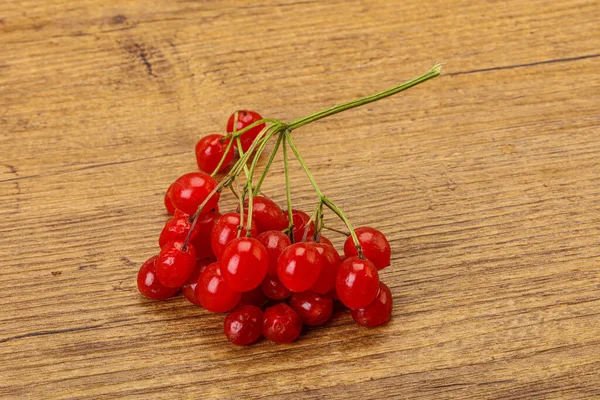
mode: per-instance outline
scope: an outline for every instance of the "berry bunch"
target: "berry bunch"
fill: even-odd
[[[228,119],[226,135],[215,134],[204,137],[196,144],[196,157],[200,171],[184,174],[169,186],[164,199],[166,210],[172,217],[165,225],[159,237],[160,252],[146,261],[139,270],[137,282],[141,294],[153,299],[165,299],[181,291],[190,302],[213,312],[230,312],[224,320],[225,334],[233,344],[249,345],[263,336],[276,343],[290,343],[299,336],[303,325],[316,326],[324,324],[332,317],[334,301],[340,301],[359,325],[374,327],[385,323],[390,319],[392,311],[392,296],[388,287],[380,280],[378,271],[390,265],[391,255],[390,245],[382,232],[370,227],[354,228],[341,209],[321,191],[292,139],[291,131],[318,119],[395,94],[439,75],[442,69],[437,65],[424,75],[380,93],[336,106],[286,124],[278,120],[265,118],[252,111],[237,111]],[[318,197],[318,205],[311,215],[292,208],[288,168],[288,153],[289,149],[302,166]],[[286,210],[260,192],[260,188],[280,147],[283,153],[287,206]],[[222,213],[218,210],[220,197],[224,188],[230,188],[240,203],[235,211]],[[327,228],[347,235],[342,256],[322,233]],[[325,209],[332,211],[346,226],[348,233],[327,227],[324,222]],[[254,179],[258,161],[266,146],[273,138],[275,145],[258,180]],[[228,169],[225,175],[218,183],[214,176]],[[232,166],[236,151],[239,157]]]

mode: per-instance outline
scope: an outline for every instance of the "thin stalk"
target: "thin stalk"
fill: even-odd
[[[266,126],[257,136],[246,153],[244,153],[227,174],[215,187],[207,196],[197,209],[193,216],[193,221],[189,232],[182,247],[184,251],[189,241],[194,230],[198,220],[198,217],[204,207],[208,202],[217,192],[221,192],[223,188],[228,187],[241,172],[244,165],[245,166],[250,156],[257,146],[262,143],[263,137],[268,128]]]
[[[344,231],[329,227],[323,224],[322,228],[328,230],[341,234],[347,237],[350,236],[350,233]]]
[[[282,135],[279,135],[276,142],[274,147],[271,153],[259,180],[256,185],[254,192],[255,196],[259,194],[260,193],[260,189],[274,160],[274,159],[281,144],[282,139]]]
[[[225,151],[218,164],[210,176],[213,177],[219,172],[219,170],[223,164],[225,159],[227,156],[233,144],[233,140],[229,140]]]
[[[285,175],[286,193],[287,206],[288,218],[288,235],[290,238],[292,243],[294,243],[294,236],[293,227],[294,229],[293,220],[292,206],[291,197],[291,192],[289,176],[289,169],[287,151],[287,146],[284,140],[282,149],[283,149],[284,174]],[[287,133],[284,134],[287,135]]]
[[[428,72],[418,77],[378,93],[355,100],[337,105],[320,111],[305,117],[292,121],[288,126],[290,130],[294,130],[300,127],[320,119],[357,107],[385,98],[401,92],[440,75],[442,69],[441,65],[436,63]]]
[[[289,131],[286,131],[285,135],[286,141],[289,145],[297,159],[301,165],[321,202],[327,206],[330,209],[342,220],[349,230],[358,253],[359,257],[363,258],[361,245],[355,232],[350,222],[341,209],[330,200],[323,194],[299,152],[292,139]]]

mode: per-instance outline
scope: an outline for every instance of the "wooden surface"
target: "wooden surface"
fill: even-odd
[[[0,395],[6,399],[243,398],[273,396],[284,398],[600,399],[600,3],[594,0],[512,1],[433,0],[422,2],[368,1],[130,1],[4,0],[0,6]],[[263,341],[246,349],[229,345],[222,332],[223,315],[207,314],[179,297],[163,302],[148,301],[138,294],[134,280],[140,263],[157,252],[157,237],[166,218],[162,204],[163,191],[174,178],[195,168],[193,146],[201,135],[223,131],[227,116],[238,107],[256,109],[264,115],[287,120],[388,87],[426,71],[437,61],[445,62],[446,75],[403,94],[302,128],[295,133],[296,142],[326,194],[340,203],[355,224],[377,226],[391,238],[394,264],[380,274],[393,291],[395,306],[392,322],[377,329],[360,328],[344,313],[322,328],[308,330],[296,344],[282,346]],[[294,205],[308,209],[316,202],[300,168],[293,169]],[[278,163],[263,190],[283,205],[282,167]],[[234,207],[228,195],[223,208]]]

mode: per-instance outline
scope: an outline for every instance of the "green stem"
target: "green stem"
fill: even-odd
[[[292,139],[289,131],[285,131],[285,135],[286,141],[289,145],[297,159],[301,165],[313,187],[321,202],[327,206],[330,209],[342,220],[349,230],[358,253],[359,257],[363,258],[361,245],[355,232],[350,222],[341,209],[330,200],[323,194],[299,152]]]
[[[329,227],[323,224],[322,227],[324,229],[332,231],[343,235],[347,237],[350,236],[350,233],[344,231]]]
[[[396,86],[378,93],[355,100],[331,107],[310,115],[291,122],[288,126],[290,130],[294,130],[300,127],[315,121],[338,113],[346,110],[364,105],[393,95],[408,89],[440,75],[442,68],[440,64],[435,64],[428,72],[418,77]]]
[[[242,135],[248,131],[258,126],[263,124],[270,123],[276,125],[285,125],[281,121],[276,119],[270,118],[264,118],[249,125],[238,131],[236,129],[236,122],[233,127],[234,131],[227,134],[223,140],[226,140],[230,138],[234,139]],[[234,117],[234,121],[237,121],[237,117],[238,116]]]
[[[213,177],[218,173],[220,169],[223,164],[225,159],[230,151],[233,144],[233,140],[229,140],[225,151],[218,164],[210,176]]]
[[[254,193],[255,196],[258,195],[261,187],[273,162],[277,152],[281,144],[282,139],[282,135],[279,135],[276,142],[275,146],[272,151],[266,165],[264,170],[256,185]]]
[[[285,138],[295,156],[301,165],[305,172],[309,180],[315,191],[319,197],[321,199],[325,197],[324,195],[318,186],[312,174],[306,165],[303,159],[293,141],[290,134],[289,130],[285,132]]]
[[[244,153],[243,148],[242,150],[242,145],[241,141],[239,137],[236,137],[235,139],[237,144],[240,157],[243,157]],[[243,165],[243,170],[246,177],[247,178],[248,178],[249,172],[248,168],[246,164]]]
[[[288,234],[290,238],[292,243],[294,243],[294,236],[293,229],[294,227],[293,222],[293,218],[291,197],[291,193],[289,175],[289,170],[287,150],[287,146],[284,140],[282,150],[283,148],[283,154],[284,170],[286,189],[287,210],[288,214]],[[287,132],[283,134],[287,135]]]
[[[332,211],[342,220],[349,230],[350,234],[351,235],[359,257],[364,260],[364,258],[361,245],[355,232],[352,225],[341,209],[332,201],[326,198],[323,198],[323,203]]]
[[[198,217],[204,207],[208,202],[217,192],[221,192],[223,188],[228,187],[241,172],[253,151],[262,143],[263,137],[268,128],[266,126],[257,136],[246,153],[244,153],[227,174],[215,187],[207,196],[197,209],[193,216],[191,227],[182,247],[184,250],[189,242],[191,235],[194,230],[198,220]]]

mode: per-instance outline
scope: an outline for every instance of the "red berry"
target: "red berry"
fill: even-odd
[[[195,291],[196,296],[204,308],[212,312],[226,312],[232,309],[237,305],[241,298],[241,293],[233,291],[226,283],[221,274],[219,263],[218,261],[207,266],[200,275]]]
[[[174,217],[167,221],[159,237],[159,247],[163,248],[162,247],[171,242],[180,241],[184,241],[186,238],[191,228],[192,223],[189,220],[187,216],[181,216],[179,217]],[[192,233],[192,237],[196,236],[196,232]]]
[[[187,299],[192,303],[198,305],[202,305],[196,296],[195,291],[199,277],[202,272],[210,262],[207,260],[198,260],[196,266],[196,268],[192,274],[188,278],[181,288],[182,292]]]
[[[302,329],[302,323],[301,319],[295,311],[289,306],[283,303],[279,303],[265,310],[263,320],[263,336],[269,340],[278,343],[290,343],[297,339]]]
[[[364,308],[353,310],[351,310],[351,316],[357,324],[364,326],[375,327],[384,324],[390,320],[393,306],[393,300],[391,292],[387,286],[382,282],[380,282],[379,292],[374,301]]]
[[[259,286],[262,281],[266,276],[269,262],[269,257],[265,248],[257,239],[249,237],[241,237],[233,240],[225,247],[220,259],[220,266],[223,277],[231,289],[240,292],[245,292],[253,289]]]
[[[318,326],[324,324],[332,317],[333,311],[333,300],[327,295],[324,296],[310,291],[292,294],[289,304],[298,314],[305,325],[312,326]]]
[[[235,344],[244,346],[253,343],[259,339],[262,333],[263,318],[263,314],[260,308],[252,305],[246,305],[236,309],[226,316],[224,323],[224,330],[225,334],[230,341]]]
[[[319,252],[322,260],[321,271],[317,280],[312,286],[311,290],[320,294],[325,294],[331,291],[335,287],[335,283],[338,270],[341,264],[341,259],[337,251],[330,245],[320,243],[316,243],[315,246]]]
[[[240,224],[240,215],[234,212],[230,212],[222,215],[217,221],[214,226],[211,235],[211,247],[216,258],[220,259],[223,252],[228,243],[238,237],[238,227]],[[252,222],[251,231],[251,237],[257,237],[257,230],[254,222]],[[246,236],[247,232],[244,228],[239,236]],[[247,220],[247,216],[244,216],[244,226],[246,226]]]
[[[289,237],[282,232],[277,230],[271,230],[262,233],[257,236],[257,238],[265,247],[269,256],[269,267],[267,273],[271,276],[277,276],[277,263],[280,255],[291,243]]]
[[[351,309],[356,309],[363,308],[370,304],[375,298],[379,289],[379,277],[376,268],[371,261],[361,259],[358,257],[350,257],[343,261],[338,271],[336,278],[336,288],[337,294],[341,302],[347,307]]]
[[[253,197],[253,205],[252,210],[253,222],[255,222],[259,233],[262,232],[273,230],[281,231],[287,228],[288,224],[286,216],[281,208],[272,200],[266,197],[260,196]],[[245,207],[245,212],[248,213],[248,206]]]
[[[369,227],[361,227],[354,230],[357,236],[363,252],[364,257],[371,261],[379,271],[380,270],[390,265],[391,251],[389,243],[383,233],[376,229]],[[346,240],[344,246],[344,252],[347,257],[356,256],[358,254],[351,235]]]
[[[196,158],[198,166],[201,170],[209,174],[213,173],[226,151],[228,146],[229,140],[225,140],[225,136],[218,134],[213,134],[204,137],[198,141],[195,148]],[[232,145],[229,150],[219,170],[220,171],[224,170],[232,160],[234,153]]]
[[[239,110],[237,113],[237,122],[235,131],[239,131],[255,122],[256,122],[262,119],[261,115],[256,112],[247,110]],[[240,139],[243,151],[246,152],[251,146],[254,140],[265,126],[265,124],[260,124],[241,135]],[[234,119],[236,119],[236,113],[233,113],[229,118],[227,124],[227,132],[234,132]],[[236,142],[233,144],[237,146]]]
[[[199,215],[191,242],[196,251],[196,255],[198,259],[214,258],[215,256],[212,249],[211,242],[211,237],[212,231],[216,223],[222,215],[217,211],[212,211],[207,213]]]
[[[172,187],[172,183],[167,190],[164,197],[164,204],[167,211],[169,215],[174,215],[174,214],[176,210],[175,206],[172,203],[169,196],[169,191],[170,191]]]
[[[241,298],[236,307],[240,307],[246,305],[253,305],[258,307],[262,307],[266,303],[267,299],[262,290],[260,286],[248,292],[242,293]]]
[[[315,283],[319,276],[322,262],[321,257],[314,243],[304,242],[293,244],[286,248],[279,258],[278,263],[278,276],[283,285],[293,292],[302,292],[307,290]]]
[[[314,222],[310,221],[310,217],[302,211],[298,210],[292,210],[292,217],[294,226],[293,231],[294,242],[299,242],[310,239],[314,234]],[[286,214],[286,219],[289,223],[289,219],[287,217],[287,211]]]
[[[188,244],[183,250],[183,242],[172,242],[165,245],[161,250],[156,261],[157,277],[164,286],[175,288],[176,287],[181,287],[193,272],[196,266],[196,257],[195,250],[192,245]]]
[[[283,285],[276,276],[266,276],[262,283],[261,283],[260,287],[265,296],[271,299],[276,300],[282,300],[287,298],[291,296],[292,292]]]
[[[156,264],[157,256],[153,256],[142,264],[137,277],[137,283],[140,293],[149,298],[159,300],[168,298],[176,294],[180,290],[177,288],[170,288],[163,285],[156,277]]]
[[[203,172],[192,172],[179,177],[173,184],[169,194],[170,199],[173,205],[178,209],[190,215],[194,214],[198,208],[215,188],[218,184],[211,176]],[[202,212],[207,212],[216,207],[221,193],[215,192],[203,207]]]

